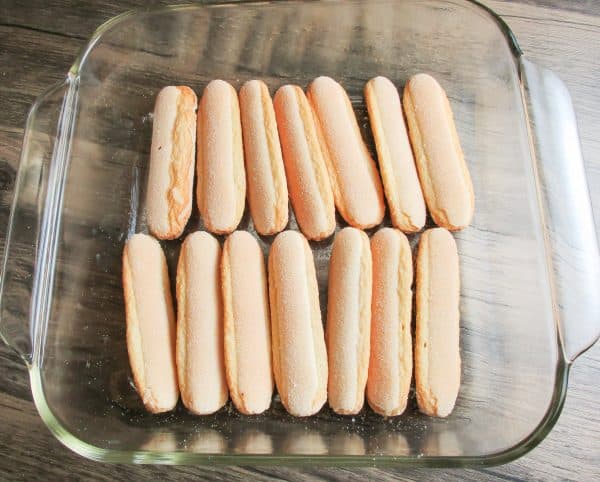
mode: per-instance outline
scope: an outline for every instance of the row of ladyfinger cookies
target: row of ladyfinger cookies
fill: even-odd
[[[148,228],[158,239],[174,239],[181,235],[189,218],[192,207],[195,149],[197,160],[197,203],[207,231],[224,235],[236,229],[244,212],[247,188],[250,212],[257,232],[263,235],[277,234],[288,224],[288,195],[300,228],[308,239],[319,240],[331,235],[335,228],[335,206],[349,225],[364,229],[381,224],[385,209],[383,194],[384,189],[393,225],[405,232],[417,232],[425,225],[426,202],[435,223],[450,230],[461,229],[470,223],[474,208],[473,188],[457,135],[449,102],[442,87],[430,75],[418,74],[410,79],[404,90],[403,100],[408,126],[407,131],[398,90],[387,78],[377,77],[366,83],[365,96],[379,160],[379,172],[364,142],[350,101],[342,86],[329,77],[319,77],[309,85],[306,96],[300,87],[291,85],[280,87],[272,102],[267,86],[261,81],[249,81],[241,88],[239,96],[229,83],[219,80],[211,81],[204,90],[199,106],[194,92],[187,87],[166,87],[159,93],[155,108],[147,198]]]
[[[218,241],[207,232],[196,232],[185,238],[179,258],[176,283],[177,321],[174,313],[165,258],[159,243],[153,237],[139,233],[128,240],[123,254],[123,279],[127,317],[127,344],[135,385],[148,411],[155,413],[173,410],[181,393],[183,404],[194,414],[210,414],[222,408],[230,395],[235,406],[243,414],[257,414],[269,409],[274,389],[273,376],[283,407],[294,416],[311,416],[320,410],[326,401],[337,414],[356,414],[363,408],[365,393],[372,410],[387,417],[404,413],[412,380],[413,359],[411,327],[413,266],[411,248],[405,235],[395,228],[382,228],[369,240],[365,232],[348,226],[335,236],[329,267],[327,323],[324,335],[313,255],[305,236],[293,230],[278,234],[271,247],[266,271],[263,253],[254,236],[242,230],[229,235],[222,250]],[[453,409],[460,385],[459,324],[459,265],[455,241],[447,229],[437,228],[425,231],[421,237],[416,262],[416,291],[415,382],[419,410],[431,416],[447,416]]]

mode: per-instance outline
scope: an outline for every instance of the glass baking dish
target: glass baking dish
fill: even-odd
[[[471,466],[504,463],[527,452],[544,438],[557,420],[565,398],[570,363],[596,340],[600,331],[600,270],[598,248],[572,105],[564,85],[552,74],[525,59],[508,27],[495,14],[475,2],[463,0],[374,1],[266,2],[184,6],[126,13],[102,25],[74,63],[64,82],[49,89],[32,107],[27,124],[2,273],[1,326],[2,338],[20,354],[29,368],[34,399],[43,420],[62,443],[86,457],[104,461],[144,463],[311,464],[426,466]],[[237,87],[253,77],[265,80],[272,91],[286,82],[304,86],[317,75],[328,75],[340,81],[349,92],[366,139],[373,150],[362,92],[368,78],[385,74],[401,88],[410,75],[423,71],[432,73],[447,90],[475,187],[476,211],[472,226],[456,234],[461,262],[461,325],[462,384],[456,408],[448,419],[432,419],[418,413],[413,393],[405,415],[386,420],[366,408],[356,417],[338,416],[326,407],[315,417],[299,419],[287,415],[276,396],[269,412],[255,417],[242,416],[229,405],[213,416],[192,416],[180,406],[172,413],[153,417],[145,412],[133,387],[127,358],[120,255],[129,234],[146,231],[144,200],[155,95],[168,84],[190,85],[199,95],[207,82],[215,78],[227,79]],[[318,268],[322,307],[326,306],[327,265],[332,239],[312,244]],[[180,242],[165,242],[172,278]],[[185,233],[202,228],[196,211]],[[239,229],[253,229],[247,212]],[[259,238],[266,251],[273,238]]]

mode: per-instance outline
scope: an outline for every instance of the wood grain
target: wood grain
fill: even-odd
[[[591,480],[600,478],[600,421],[597,415],[600,396],[600,343],[575,362],[570,377],[570,385],[564,410],[554,430],[534,451],[513,463],[498,467],[475,470],[434,471],[373,469],[257,467],[249,468],[202,467],[119,466],[96,463],[79,457],[62,446],[45,427],[32,402],[27,370],[17,356],[5,344],[0,344],[0,461],[0,478],[8,480],[76,480],[80,479],[111,480],[163,479],[174,480],[191,478],[224,480],[235,479],[273,480],[411,480],[424,477],[435,480]],[[3,254],[9,210],[27,111],[34,100],[50,85],[63,79],[77,52],[100,23],[127,9],[162,2],[124,1],[117,5],[110,1],[81,0],[76,6],[65,0],[19,2],[15,0],[4,0],[0,5],[0,254]],[[600,3],[593,0],[567,2],[563,0],[483,0],[486,4],[501,14],[513,30],[528,58],[559,73],[570,90],[576,110],[593,205],[596,213],[600,213],[600,88],[598,81],[600,59]]]

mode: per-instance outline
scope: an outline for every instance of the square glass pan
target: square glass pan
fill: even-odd
[[[269,2],[178,7],[127,13],[101,26],[61,84],[51,88],[33,106],[27,126],[2,278],[2,336],[28,363],[35,402],[47,426],[66,446],[90,458],[114,462],[263,464],[270,463],[455,466],[501,463],[525,453],[543,438],[558,417],[565,395],[569,363],[598,337],[598,304],[586,294],[598,292],[598,252],[570,100],[559,80],[524,59],[508,28],[492,13],[474,2],[453,0],[400,1],[378,0],[367,2]],[[173,413],[157,416],[146,414],[132,385],[127,356],[120,256],[128,235],[146,231],[144,203],[154,100],[159,89],[170,84],[191,86],[199,96],[208,81],[221,77],[239,88],[246,79],[262,78],[273,92],[282,84],[295,83],[305,87],[315,76],[328,75],[340,81],[349,93],[365,138],[374,153],[362,92],[366,80],[384,74],[400,88],[411,75],[425,70],[437,77],[449,95],[475,189],[476,209],[472,226],[456,234],[461,264],[461,332],[462,384],[455,411],[445,420],[419,415],[412,392],[406,414],[385,420],[366,407],[355,417],[335,415],[326,407],[315,417],[299,419],[287,415],[276,396],[269,412],[252,418],[238,414],[230,404],[213,416],[191,416],[180,405]],[[312,244],[318,271],[324,320],[330,240]],[[173,277],[180,241],[163,243]],[[203,228],[196,209],[185,233]],[[582,293],[576,300],[563,295],[569,286]],[[239,228],[254,231],[247,211]],[[272,237],[259,239],[267,253]],[[414,247],[419,235],[409,237]],[[288,229],[297,229],[292,217]]]

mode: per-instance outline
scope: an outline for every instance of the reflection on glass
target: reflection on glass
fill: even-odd
[[[353,433],[339,432],[333,436],[330,445],[330,455],[365,455],[365,441],[360,435]]]
[[[166,432],[154,432],[148,439],[141,447],[141,450],[144,450],[158,452],[174,452],[177,448],[177,441],[174,433],[170,431]]]
[[[423,455],[429,455],[441,453],[452,455],[460,455],[462,452],[461,442],[453,432],[442,430],[429,433],[426,438],[421,450]]]
[[[219,454],[226,453],[227,443],[223,435],[215,430],[211,429],[200,428],[196,433],[191,436],[189,441],[186,445],[186,450],[191,452],[205,454]]]
[[[325,455],[328,451],[324,439],[321,434],[313,430],[309,431],[301,430],[294,430],[288,434],[282,445],[282,452],[285,453],[300,455]]]
[[[237,437],[234,442],[234,449],[236,453],[253,454],[271,454],[273,451],[273,444],[272,437],[268,434],[259,430],[248,430]]]

